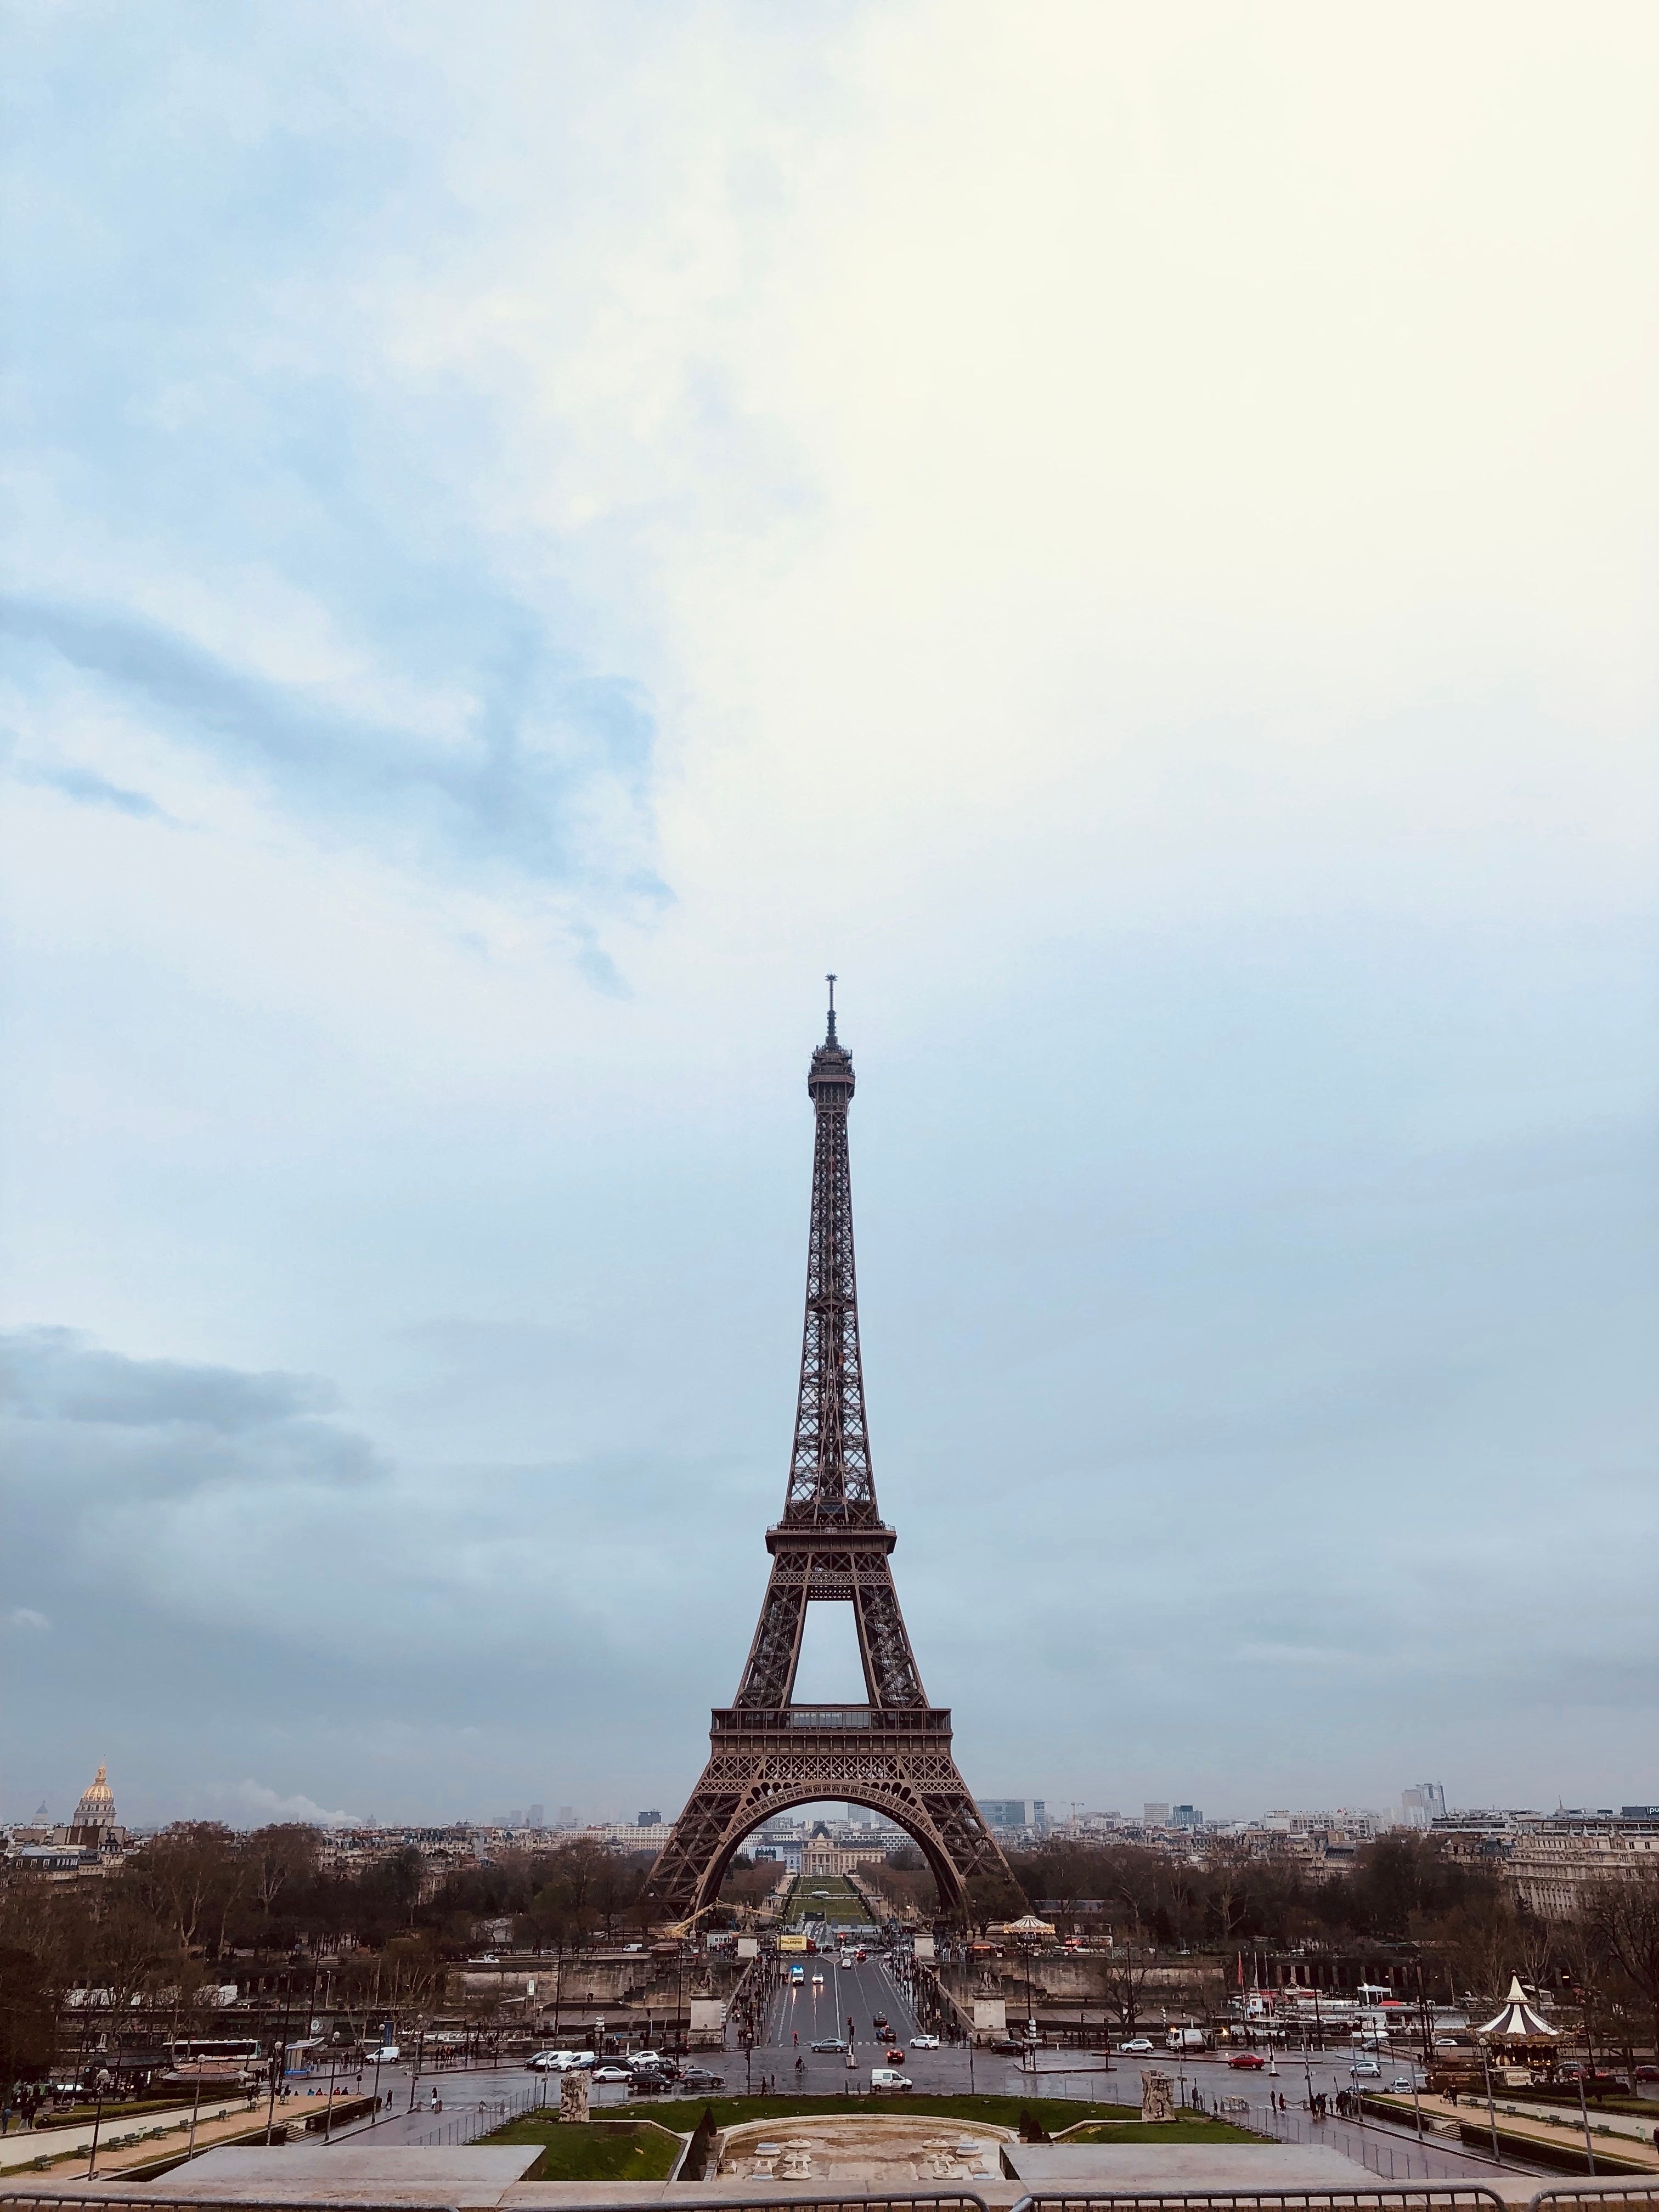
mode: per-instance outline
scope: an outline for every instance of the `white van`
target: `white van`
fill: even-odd
[[[897,2069],[884,2067],[872,2069],[871,2081],[872,2092],[901,2092],[912,2090],[912,2081]]]

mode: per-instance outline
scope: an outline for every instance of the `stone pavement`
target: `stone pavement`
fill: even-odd
[[[1528,2105],[1516,2094],[1494,2090],[1493,2099],[1499,2130],[1571,2149],[1583,2148],[1583,2124],[1576,2108]],[[1656,2150],[1653,2130],[1659,2124],[1659,2103],[1651,2122],[1627,2114],[1600,2113],[1590,2107],[1591,2146],[1617,2158],[1659,2171],[1659,2150]],[[1425,2119],[1449,2120],[1487,2128],[1491,2119],[1484,2094],[1462,2099],[1455,2107],[1446,2098],[1423,2094],[1419,2099]],[[1613,2130],[1612,2137],[1595,2132],[1601,2126]]]

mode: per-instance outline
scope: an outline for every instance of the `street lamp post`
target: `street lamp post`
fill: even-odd
[[[95,2176],[95,2166],[101,2118],[101,2110],[104,2096],[100,2069],[100,2077],[98,2090],[94,2117],[94,2127],[91,2143],[87,2179],[91,2180]]]
[[[1494,2103],[1490,2074],[1489,2054],[1484,2045],[1481,2050],[1483,2071],[1488,2106],[1493,2165],[1500,2164],[1500,2160]]]

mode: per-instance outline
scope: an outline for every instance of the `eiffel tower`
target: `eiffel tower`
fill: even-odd
[[[812,1054],[807,1082],[816,1123],[803,1354],[793,1443],[783,1517],[765,1536],[772,1569],[748,1658],[733,1705],[712,1711],[710,1759],[651,1873],[645,1893],[667,1918],[690,1915],[714,1903],[729,1863],[745,1837],[769,1817],[817,1799],[854,1802],[886,1815],[913,1838],[929,1863],[945,1914],[962,1916],[974,1877],[1013,1878],[954,1763],[950,1711],[927,1702],[890,1567],[896,1534],[879,1518],[867,1435],[858,1328],[848,1128],[854,1079],[851,1056],[836,1038],[833,975],[825,1040]],[[868,1698],[866,1704],[828,1709],[792,1702],[807,1607],[814,1600],[852,1602]]]

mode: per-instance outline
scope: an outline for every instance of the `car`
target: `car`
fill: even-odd
[[[1228,2058],[1227,2064],[1232,2069],[1248,2070],[1261,2070],[1267,2063],[1261,2055],[1249,2051],[1234,2054]]]
[[[1413,2094],[1415,2085],[1410,2077],[1401,2075],[1397,2075],[1391,2083],[1391,2093]]]
[[[912,2089],[914,2084],[905,2075],[892,2067],[872,2068],[871,2081],[872,2092],[907,2092]]]
[[[820,1972],[814,1972],[811,1978],[812,1984],[815,1988],[823,1988],[825,1984],[825,1977]]]
[[[887,2064],[890,2066],[902,2066],[905,2054],[902,2046],[895,2046],[885,2049],[884,2056]]]
[[[1635,2080],[1638,2081],[1659,2081],[1659,2065],[1647,2064],[1637,2065],[1634,2070]]]
[[[630,2094],[635,2095],[659,2094],[670,2090],[676,2086],[672,2074],[661,2069],[635,2068],[629,2076]]]
[[[592,2068],[592,2079],[597,2082],[628,2083],[633,2080],[633,2069],[617,2060],[607,2059]]]
[[[936,2050],[940,2048],[940,2039],[936,2034],[919,2033],[911,2039],[911,2048],[917,2050]]]
[[[577,2063],[580,2055],[570,2051],[549,2049],[536,2052],[526,2063],[528,2070],[558,2071],[568,2070]]]
[[[395,2063],[401,2060],[401,2047],[394,2043],[388,2043],[367,2052],[367,2062],[371,2064]]]
[[[1381,2066],[1374,2060],[1366,2059],[1355,2063],[1352,2069],[1352,2077],[1381,2079]]]
[[[836,2038],[814,2039],[810,2047],[814,2053],[840,2055],[848,2048],[844,2039]]]
[[[688,2089],[704,2091],[725,2089],[724,2078],[706,2069],[696,2067],[686,2067],[679,2076],[680,2085]]]
[[[627,2054],[626,2063],[635,2068],[656,2068],[672,2071],[673,2061],[657,2051],[648,2049]]]
[[[1012,2039],[1004,2037],[993,2039],[988,2046],[994,2053],[1003,2055],[1024,2055],[1024,2045]]]
[[[1138,2055],[1152,2055],[1156,2047],[1149,2038],[1137,2037],[1122,2044],[1120,2047],[1122,2053]],[[1013,2048],[1023,2049],[1023,2045],[1015,2045]]]

